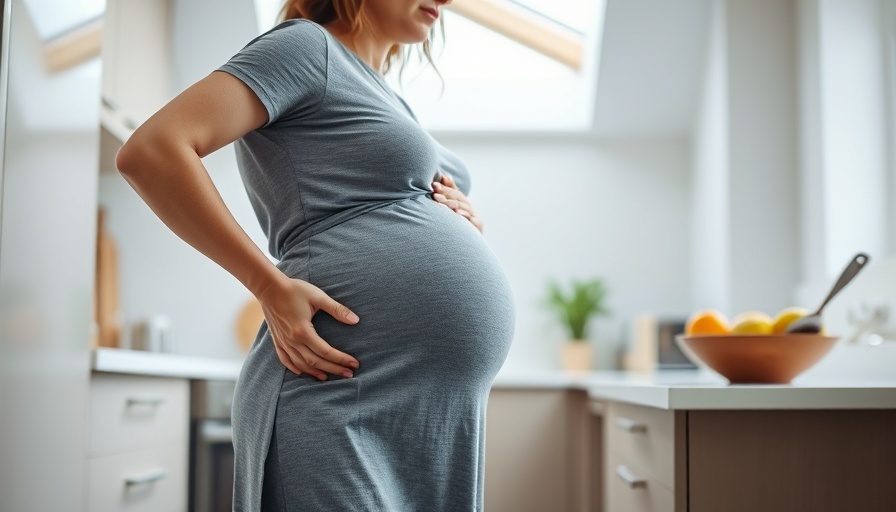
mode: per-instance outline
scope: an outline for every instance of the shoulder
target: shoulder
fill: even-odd
[[[327,44],[325,29],[316,23],[303,19],[295,19],[282,22],[249,42],[244,49],[251,47],[278,49],[284,51],[319,52],[326,52]]]

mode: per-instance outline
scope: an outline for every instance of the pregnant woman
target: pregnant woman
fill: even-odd
[[[252,41],[218,69],[186,90],[139,127],[117,156],[118,169],[163,222],[181,238],[231,273],[259,299],[266,317],[243,366],[234,398],[234,511],[482,511],[485,409],[490,383],[506,357],[513,334],[514,312],[511,289],[499,262],[481,235],[482,223],[469,202],[470,174],[461,160],[434,140],[419,124],[409,107],[386,83],[383,75],[409,45],[423,43],[426,52],[445,0],[289,0],[283,10],[285,21]],[[272,264],[242,230],[223,203],[200,159],[234,140],[240,174],[277,265]]]

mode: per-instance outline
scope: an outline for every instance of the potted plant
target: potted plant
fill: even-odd
[[[587,339],[587,328],[591,319],[600,315],[606,315],[610,311],[605,307],[606,289],[603,279],[592,279],[590,280],[574,280],[571,284],[571,290],[568,294],[555,282],[550,282],[547,304],[555,313],[558,319],[568,331],[570,338],[562,347],[562,367],[568,371],[587,371],[592,368],[593,348]]]

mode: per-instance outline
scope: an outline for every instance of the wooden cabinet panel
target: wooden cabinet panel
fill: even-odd
[[[89,460],[89,512],[183,512],[187,509],[188,457],[187,444],[179,443],[174,445],[95,458]]]
[[[485,510],[492,512],[600,512],[602,502],[602,418],[584,390],[557,389],[498,388],[491,391],[488,404],[485,450]]]
[[[608,451],[619,453],[628,465],[663,484],[670,490],[674,488],[675,412],[615,402],[609,404],[605,426]],[[614,476],[608,474],[609,479]]]
[[[694,512],[841,512],[845,511],[890,512],[896,509],[896,410],[782,410],[778,411],[692,411],[688,413],[688,431],[689,511]]]
[[[489,395],[485,450],[485,487],[484,491],[485,509],[491,512],[520,512],[569,511],[568,483],[571,477],[567,443],[568,435],[567,390],[502,389],[492,391]]]
[[[187,444],[189,435],[189,382],[183,379],[157,378],[110,374],[94,373],[91,378],[90,409],[90,457],[98,457],[133,450],[177,443]]]

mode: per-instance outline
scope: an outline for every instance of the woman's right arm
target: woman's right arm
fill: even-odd
[[[238,78],[216,70],[178,95],[137,129],[117,154],[116,165],[123,176],[159,218],[179,237],[232,274],[260,301],[281,362],[295,374],[308,373],[324,380],[327,373],[351,376],[351,368],[359,367],[356,359],[332,347],[316,334],[310,318],[321,308],[343,323],[357,324],[357,316],[310,283],[287,277],[269,261],[231,215],[200,159],[268,122],[268,113],[256,94]]]

